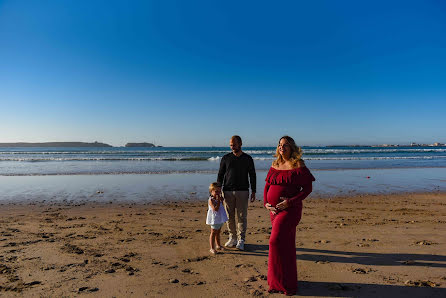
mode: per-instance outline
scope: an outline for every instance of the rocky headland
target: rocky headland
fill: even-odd
[[[97,142],[90,143],[84,142],[50,142],[34,143],[22,142],[19,142],[15,143],[0,143],[0,147],[114,147],[108,144]]]

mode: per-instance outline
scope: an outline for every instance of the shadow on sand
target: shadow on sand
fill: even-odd
[[[441,255],[421,254],[401,254],[395,253],[391,254],[381,253],[357,252],[345,251],[326,250],[306,248],[296,248],[297,260],[315,261],[327,261],[333,263],[346,263],[362,265],[395,266],[424,266],[446,268],[446,256]],[[226,250],[226,253],[233,254],[260,256],[268,256],[269,245],[249,244],[245,244],[245,251],[241,251],[234,248]]]
[[[225,253],[229,254],[240,255],[246,255],[257,256],[268,257],[268,253],[269,247],[268,245],[250,244],[246,244],[245,246],[245,250],[241,251],[235,248],[226,249]]]
[[[297,248],[297,260],[318,261],[325,261],[341,263],[348,263],[365,265],[396,266],[400,265],[403,266],[420,266],[439,267],[446,268],[446,256],[425,254],[402,254],[394,253],[390,254],[380,253],[356,252],[313,249],[306,248]]]
[[[446,288],[412,287],[401,285],[363,284],[365,283],[339,283],[321,282],[299,281],[299,285],[298,296],[334,297],[446,297]]]

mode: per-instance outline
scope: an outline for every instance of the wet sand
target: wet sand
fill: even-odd
[[[208,254],[209,227],[205,225],[206,202],[191,200],[180,202],[150,203],[53,203],[0,204],[0,296],[76,296],[80,295],[110,297],[144,296],[201,297],[283,296],[279,294],[269,294],[266,278],[270,224],[268,216],[260,201],[251,204],[249,209],[246,251],[231,249],[215,256]],[[446,296],[446,193],[414,194],[400,195],[364,195],[351,197],[323,198],[311,197],[304,201],[304,214],[298,229],[296,242],[299,283],[298,295],[308,297],[435,297]]]
[[[196,200],[208,196],[208,185],[216,180],[217,172],[210,173],[181,173],[159,174],[85,175],[48,175],[26,176],[0,176],[0,203],[13,202],[43,202],[49,203],[60,202],[64,203],[81,202],[125,202],[130,203],[137,202],[142,203],[171,200],[179,201]],[[355,196],[363,194],[379,194],[383,195],[405,193],[419,193],[446,192],[446,168],[411,168],[405,169],[395,168],[391,169],[320,170],[311,170],[316,179],[313,185],[312,197],[319,197],[330,198],[340,196]],[[266,171],[257,171],[257,190],[261,197],[267,173]]]

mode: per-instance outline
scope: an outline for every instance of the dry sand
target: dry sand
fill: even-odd
[[[199,297],[283,296],[279,294],[269,294],[266,278],[270,224],[267,212],[259,201],[250,205],[246,251],[231,249],[215,256],[208,255],[208,228],[205,224],[206,202],[202,202],[188,202],[138,205],[124,204],[6,204],[0,205],[0,296],[90,296],[113,297],[140,296]],[[299,280],[299,295],[309,297],[333,296],[340,297],[446,297],[446,193],[426,194],[378,195],[328,199],[308,198],[304,204],[304,215],[298,227],[296,243]],[[228,238],[224,232],[222,242]]]

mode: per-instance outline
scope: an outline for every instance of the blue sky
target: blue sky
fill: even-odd
[[[148,141],[167,146],[190,146],[227,145],[229,136],[241,134],[245,146],[274,145],[282,134],[290,134],[301,145],[402,143],[446,141],[446,4],[442,1],[280,1],[152,1],[0,1],[0,142],[30,141],[100,141],[116,145],[132,142]]]

